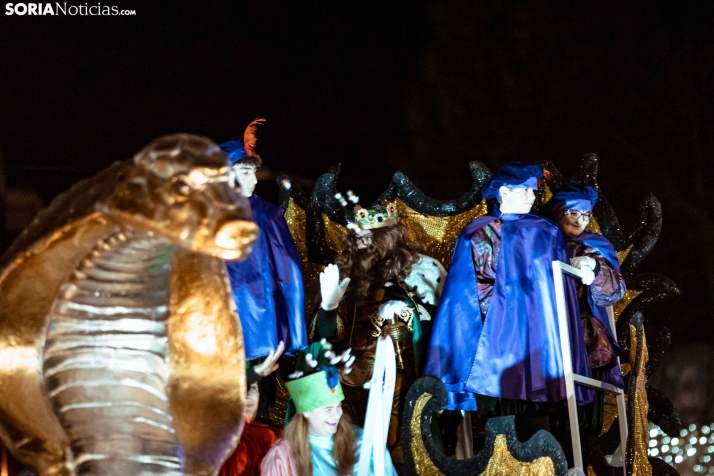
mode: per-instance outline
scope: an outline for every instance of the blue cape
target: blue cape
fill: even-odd
[[[281,340],[285,342],[285,354],[292,354],[308,345],[304,313],[304,294],[300,260],[296,246],[285,221],[281,209],[253,195],[249,199],[254,219],[260,229],[260,235],[249,256],[242,262],[227,261],[226,266],[235,302],[237,306],[244,337],[246,359],[253,359],[265,356],[275,349]]]
[[[473,234],[497,218],[491,215],[477,218],[465,228],[457,241],[434,324],[426,365],[425,374],[436,376],[444,382],[448,393],[448,410],[476,410],[475,394],[540,402],[560,402],[566,399],[553,281],[552,260],[569,261],[566,244],[557,226],[549,220],[530,214],[504,214],[499,259],[493,293],[485,321],[481,320],[471,242]],[[566,277],[565,284],[574,372],[586,376],[591,374],[583,338],[574,279]],[[576,385],[577,404],[593,402],[594,391]]]
[[[568,239],[585,245],[598,251],[605,259],[611,267],[619,273],[620,269],[618,258],[613,246],[608,240],[601,235],[596,233],[584,232],[577,237]],[[621,351],[610,324],[606,309],[595,304],[590,287],[588,287],[587,296],[588,303],[593,314],[604,326],[607,332],[608,339],[619,355]],[[614,365],[605,377],[605,381],[624,389],[624,382],[621,370],[618,365]]]

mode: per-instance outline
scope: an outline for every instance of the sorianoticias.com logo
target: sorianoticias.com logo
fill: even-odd
[[[121,9],[119,7],[110,5],[103,5],[99,3],[91,5],[87,3],[79,5],[69,5],[65,2],[57,2],[53,3],[6,3],[5,8],[5,15],[34,15],[87,16],[108,16],[131,15],[136,15],[136,11]]]

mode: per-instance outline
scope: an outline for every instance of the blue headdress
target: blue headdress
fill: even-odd
[[[568,210],[591,211],[598,198],[598,193],[596,189],[592,187],[571,183],[558,190],[544,207],[549,210],[551,216],[556,213],[561,211]]]
[[[525,188],[538,189],[538,179],[543,177],[543,171],[538,165],[519,162],[514,162],[505,165],[499,169],[482,191],[482,196],[487,199],[494,198],[500,198],[499,187],[504,186],[511,188]]]
[[[235,164],[239,160],[246,157],[245,149],[243,145],[243,141],[239,140],[232,140],[221,144],[219,146],[228,157],[231,164]]]

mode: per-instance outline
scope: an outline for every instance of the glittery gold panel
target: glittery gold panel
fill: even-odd
[[[638,377],[635,383],[634,422],[634,441],[635,443],[632,476],[652,476],[652,468],[647,458],[648,454],[648,412],[649,408],[646,389],[647,376],[645,368],[648,361],[648,354],[644,329],[642,331],[642,342],[637,342],[636,331],[635,327],[630,325],[631,340],[630,357],[630,362],[636,362],[636,358],[638,346],[642,345],[642,352],[637,373]]]
[[[616,399],[614,394],[606,393],[604,397],[603,414],[603,424],[602,429],[599,436],[603,435],[608,432],[616,420],[618,416],[618,412],[616,403]],[[625,396],[626,400],[628,398]]]
[[[306,291],[306,299],[305,299],[307,310],[312,311],[315,307],[315,298],[319,293],[319,274],[324,268],[323,266],[311,263],[304,270],[304,279]],[[329,247],[335,252],[340,253],[342,249],[341,239],[347,232],[346,227],[336,222],[331,221],[325,214],[321,214],[324,226],[325,239]]]
[[[603,435],[608,432],[610,428],[617,418],[617,401],[614,393],[608,393],[605,394],[605,404],[603,409],[602,430],[599,435]],[[621,364],[620,369],[623,377],[630,373],[630,364]],[[625,405],[627,405],[627,393],[625,393]]]
[[[595,217],[592,217],[589,223],[586,228],[587,232],[602,234],[601,229],[597,220]],[[619,263],[622,264],[626,258],[633,247],[632,243],[626,250],[620,251],[616,251]]]
[[[315,306],[314,299],[319,294],[319,274],[325,267],[308,262],[308,258],[306,238],[306,212],[295,203],[290,197],[288,206],[284,214],[289,229],[297,248],[301,260],[303,276],[303,280],[305,296],[305,309],[306,315],[310,314]]]
[[[290,395],[281,376],[276,373],[276,394],[275,405],[268,408],[268,417],[272,425],[281,429],[285,424],[285,419],[286,411]]]
[[[624,310],[634,299],[642,293],[642,291],[631,290],[627,290],[623,298],[614,305],[613,306],[613,310],[616,322]]]
[[[602,434],[607,432],[616,419],[618,414],[616,400],[614,394],[606,393],[604,403],[604,412]],[[616,322],[624,310],[642,291],[627,290],[622,299],[613,306],[613,310],[615,317]],[[629,373],[629,364],[621,364],[621,369],[624,377]],[[630,247],[626,252],[629,252]],[[625,397],[627,400],[627,393]]]
[[[415,403],[414,409],[410,423],[410,431],[412,439],[412,450],[414,462],[414,467],[418,475],[429,476],[436,476],[443,475],[432,461],[425,447],[421,431],[421,420],[424,408],[432,397],[430,393],[424,393],[420,395]]]
[[[486,469],[480,476],[555,476],[555,470],[552,460],[547,457],[541,457],[531,462],[521,462],[512,456],[508,450],[506,436],[501,434],[496,436],[493,454],[490,459]],[[430,393],[424,393],[416,400],[410,424],[410,431],[412,439],[412,450],[414,461],[414,466],[418,475],[429,476],[443,475],[431,460],[425,447],[421,432],[421,420],[424,408],[432,397]]]
[[[600,435],[607,433],[618,416],[618,412],[616,398],[615,394],[610,393],[605,393],[603,414],[603,426]],[[630,366],[627,362],[620,365],[623,377],[627,375],[630,371]],[[625,402],[628,398],[627,393],[625,393]]]
[[[240,325],[224,265],[221,259],[179,249],[175,252],[172,262],[171,290],[167,333],[169,345],[170,376],[168,383],[168,395],[175,431],[186,458],[186,474],[211,476],[235,448],[244,425],[243,411],[245,396],[245,369],[244,350]]]
[[[588,466],[587,471],[587,476],[598,476],[592,467],[593,466]]]
[[[288,225],[289,230],[296,245],[303,267],[307,261],[306,227],[306,215],[304,210],[297,206],[292,198],[289,198],[288,206],[284,213],[284,217]]]
[[[480,476],[555,476],[555,469],[552,460],[548,457],[542,457],[538,458],[532,462],[522,462],[513,457],[508,450],[506,437],[502,433],[496,436],[494,444],[494,451],[489,461],[487,468]]]
[[[627,257],[633,247],[633,244],[630,244],[630,245],[626,250],[622,251],[616,251],[617,255],[619,264],[622,264]]]
[[[412,209],[398,198],[396,202],[401,223],[406,227],[411,239],[422,244],[426,247],[426,254],[439,260],[444,266],[448,268],[455,243],[463,228],[475,218],[486,214],[487,210],[485,199],[472,209],[457,215],[446,217],[431,217],[423,215]]]
[[[303,269],[303,279],[305,291],[305,298],[306,316],[310,316],[311,313],[315,311],[318,303],[316,300],[320,295],[319,278],[319,274],[324,270],[324,266],[308,262]]]
[[[601,229],[597,220],[595,217],[592,217],[589,223],[586,228],[587,232],[602,234]],[[616,251],[619,263],[622,264],[628,255],[631,250],[633,246],[632,243],[626,250],[620,251]]]
[[[59,229],[16,258],[4,271],[0,281],[0,367],[0,427],[3,441],[8,443],[15,456],[35,467],[42,474],[72,475],[65,463],[69,442],[47,399],[41,371],[41,351],[45,336],[48,319],[47,312],[59,290],[59,286],[87,252],[86,243],[98,241],[111,232],[105,219],[95,213]]]
[[[465,226],[475,218],[484,215],[487,210],[486,203],[483,199],[476,207],[460,214],[448,217],[434,217],[422,215],[408,206],[398,198],[396,202],[400,221],[406,228],[412,240],[423,244],[426,248],[426,254],[439,260],[446,268],[450,264],[451,256],[456,240]],[[324,213],[322,217],[324,224],[325,236],[328,246],[336,252],[341,252],[341,239],[347,232],[345,227],[330,220]]]
[[[346,227],[336,222],[331,221],[325,214],[322,214],[322,218],[324,225],[325,238],[328,245],[332,250],[338,253],[342,251],[342,246],[341,242],[342,238],[347,232]]]

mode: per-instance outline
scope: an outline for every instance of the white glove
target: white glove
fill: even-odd
[[[597,264],[594,258],[586,256],[580,256],[571,258],[571,265],[576,268],[580,270],[583,274],[581,281],[584,285],[589,286],[595,280],[594,270]]]
[[[337,308],[350,282],[350,278],[346,278],[340,282],[339,279],[339,268],[334,264],[329,264],[320,275],[320,286],[322,302],[321,307],[327,311],[331,311]]]
[[[437,300],[434,292],[432,289],[419,287],[414,290],[422,302],[428,304],[435,305]]]
[[[593,283],[595,279],[595,275],[593,271],[593,270],[588,267],[584,267],[580,270],[583,275],[581,278],[581,282],[585,285],[588,286]]]
[[[590,268],[591,271],[595,269],[597,264],[595,260],[588,256],[579,256],[577,257],[571,258],[571,265],[576,268],[581,270],[585,268],[585,267]]]
[[[391,320],[395,314],[398,316],[400,315],[401,311],[406,305],[404,302],[396,300],[391,300],[384,303],[379,307],[378,312],[381,317],[386,320]]]

